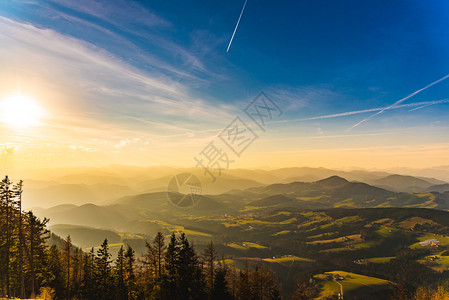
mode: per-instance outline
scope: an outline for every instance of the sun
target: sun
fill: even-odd
[[[0,101],[0,122],[6,123],[16,127],[28,127],[38,125],[40,124],[42,118],[44,117],[45,113],[41,106],[32,98],[19,92],[6,96]]]

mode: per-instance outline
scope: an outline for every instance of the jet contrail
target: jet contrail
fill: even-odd
[[[434,104],[435,103],[431,103],[429,104],[423,105],[416,108],[412,109],[407,112],[410,112],[415,111],[429,106]]]
[[[435,105],[440,104],[449,103],[449,99],[442,99],[440,100],[436,100],[420,102],[413,103],[407,104],[397,105],[393,107],[388,107],[374,108],[362,110],[352,111],[340,113],[336,114],[324,115],[313,117],[297,119],[281,120],[273,122],[271,123],[283,123],[299,121],[307,121],[325,119],[348,116],[365,113],[385,110],[390,109],[396,109],[412,107],[418,107],[409,111],[411,111],[431,105]]]
[[[447,74],[447,75],[416,91],[401,99],[397,101],[391,105],[385,108],[366,118],[357,123],[348,129],[346,130],[349,131],[374,117],[395,106],[414,96],[419,93],[440,82],[448,78],[449,78],[449,74]]]
[[[449,103],[449,99],[443,99],[441,100],[437,100],[422,102],[413,103],[400,105],[397,105],[393,107],[375,108],[371,109],[362,110],[347,112],[336,114],[320,116],[307,118],[301,120],[313,120],[331,118],[348,116],[358,114],[376,111],[384,111],[388,109],[397,109],[402,108],[419,106],[420,107],[410,110],[411,111],[431,105],[441,104],[445,103]]]
[[[239,17],[233,33],[227,48],[226,52],[228,52],[230,48],[232,42],[237,29],[245,8],[247,3],[247,0],[245,0],[245,2]]]

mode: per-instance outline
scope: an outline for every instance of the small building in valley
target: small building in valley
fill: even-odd
[[[429,245],[431,246],[435,246],[439,244],[441,242],[436,239],[430,239],[426,240],[422,242],[420,242],[420,245],[424,247]]]

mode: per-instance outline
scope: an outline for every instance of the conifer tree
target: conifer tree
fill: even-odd
[[[72,282],[71,286],[72,294],[75,298],[81,297],[80,290],[82,280],[83,260],[83,253],[81,249],[77,247],[74,247],[73,251],[72,260]]]
[[[63,250],[63,254],[65,267],[66,287],[66,298],[69,299],[71,298],[71,264],[72,256],[71,252],[72,244],[70,235],[68,235],[64,243]]]
[[[63,281],[64,276],[64,272],[62,264],[60,258],[61,254],[56,245],[50,247],[48,253],[47,262],[46,267],[47,265],[47,273],[45,277],[46,278],[42,285],[50,287],[54,291],[54,295],[53,295],[55,299],[63,299],[65,295],[64,280]]]
[[[198,257],[193,247],[189,242],[185,235],[185,233],[181,233],[179,240],[179,246],[180,244],[179,253],[178,276],[178,290],[181,296],[187,296],[191,299],[201,299],[205,297],[205,291],[204,287],[205,285],[204,278],[199,262]]]
[[[14,194],[12,188],[12,184],[7,175],[0,183],[1,218],[2,222],[1,226],[2,238],[3,241],[1,257],[2,258],[1,265],[0,274],[4,276],[1,277],[2,288],[3,292],[3,296],[11,295],[10,283],[11,251],[12,246],[13,220],[13,211],[14,209],[13,204]]]
[[[102,299],[106,300],[111,299],[112,295],[112,289],[113,287],[111,275],[111,254],[109,251],[108,241],[106,238],[97,251],[95,262],[96,273],[97,295],[97,299]]]
[[[135,255],[134,250],[130,247],[128,245],[128,248],[124,256],[124,274],[125,284],[127,292],[127,299],[136,299],[137,294],[136,289],[135,282],[136,280],[134,267],[135,261]]]
[[[209,299],[224,300],[229,300],[233,299],[233,297],[230,292],[228,287],[228,283],[226,279],[228,270],[226,266],[226,265],[220,263],[217,269],[216,269],[212,288],[211,288],[209,296]]]
[[[26,221],[28,229],[27,235],[26,255],[30,272],[29,273],[29,280],[31,288],[31,297],[34,297],[38,293],[41,281],[43,280],[46,267],[45,264],[45,259],[47,252],[47,246],[45,242],[49,235],[49,231],[45,228],[49,220],[45,218],[41,220],[35,216],[31,211],[26,214]]]
[[[249,299],[249,295],[251,294],[250,280],[249,275],[250,277],[250,272],[249,268],[248,263],[246,263],[245,268],[239,271],[238,280],[237,278],[236,287],[236,299],[240,300]]]
[[[214,267],[217,256],[213,242],[211,241],[206,247],[203,252],[202,257],[204,263],[205,269],[205,274],[206,282],[208,290],[211,290],[213,286],[214,282],[215,275],[215,271]]]
[[[117,258],[115,262],[114,273],[115,282],[116,288],[116,297],[120,300],[127,299],[127,290],[125,284],[125,262],[124,251],[123,246],[121,246],[118,252]]]
[[[89,299],[87,300],[95,299],[96,295],[96,286],[95,282],[96,278],[95,269],[95,257],[94,248],[92,248],[89,253],[85,255],[83,262],[83,274],[81,290],[81,294],[83,299]]]
[[[177,283],[179,279],[178,271],[179,255],[179,243],[175,233],[172,233],[165,255],[165,271],[162,278],[161,285],[161,290],[160,295],[162,299],[177,299]]]
[[[166,250],[164,233],[160,232],[157,232],[157,233],[153,241],[153,247],[156,264],[156,267],[157,277],[160,278],[162,274],[162,270],[164,258],[165,250]]]

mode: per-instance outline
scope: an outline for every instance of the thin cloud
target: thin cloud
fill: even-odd
[[[201,58],[191,49],[173,41],[169,38],[174,27],[172,23],[156,14],[140,3],[121,0],[105,2],[90,0],[71,1],[67,0],[52,0],[48,2],[39,2],[27,5],[22,8],[34,14],[36,10],[52,16],[53,24],[64,27],[70,22],[70,30],[65,31],[75,35],[82,36],[83,40],[91,42],[101,47],[106,47],[113,53],[125,59],[131,58],[130,62],[139,62],[138,68],[151,68],[151,72],[168,71],[170,76],[177,75],[179,80],[194,79],[193,85],[209,83],[210,79],[222,79],[226,77],[221,73],[216,73],[203,63]],[[146,41],[145,46],[134,44],[135,39],[142,41]],[[48,23],[36,25],[38,27],[48,27]]]
[[[167,76],[154,75],[137,69],[105,50],[81,40],[66,36],[49,29],[41,29],[29,24],[23,24],[0,16],[0,44],[4,45],[0,50],[0,58],[13,57],[5,67],[13,69],[17,72],[35,72],[36,77],[54,87],[54,91],[49,90],[53,98],[45,99],[52,110],[52,128],[43,128],[39,134],[41,138],[51,139],[59,137],[58,132],[70,131],[78,138],[105,135],[115,139],[136,134],[143,134],[147,136],[167,136],[175,134],[185,135],[186,131],[202,132],[201,126],[217,128],[221,126],[233,117],[235,108],[215,105],[192,95],[190,88]],[[142,126],[142,120],[148,120],[149,126]],[[65,91],[63,96],[57,94],[63,87]],[[6,75],[9,69],[4,68],[0,72]]]
[[[156,15],[137,2],[132,2],[120,0],[109,1],[100,3],[100,2],[93,0],[79,0],[75,1],[67,0],[53,0],[52,2],[76,11],[96,17],[107,23],[113,24],[121,28],[124,28],[123,23],[139,23],[144,24],[149,27],[171,27],[172,25],[169,21]],[[131,19],[130,16],[134,16]]]
[[[121,52],[123,57],[133,57],[139,60],[142,65],[150,66],[154,69],[179,79],[185,79],[201,83],[207,83],[207,80],[186,71],[185,68],[178,68],[151,53],[143,52],[142,49],[125,37],[115,32],[97,24],[62,12],[54,11],[54,13],[59,15],[62,18],[83,28],[87,28],[86,32],[95,31],[95,39],[98,40],[98,36],[101,36],[110,46],[115,46],[116,49]],[[172,50],[176,48],[167,45],[163,48]],[[160,41],[157,46],[165,45],[167,42]],[[175,51],[174,55],[178,55],[181,50],[177,50],[178,52]],[[149,40],[153,40],[152,38],[148,38]],[[183,51],[184,53],[188,51]]]

